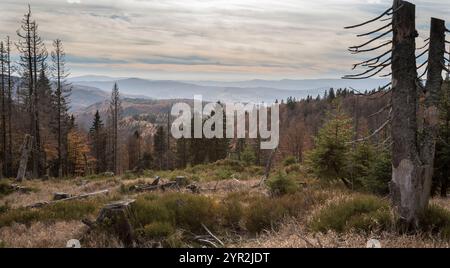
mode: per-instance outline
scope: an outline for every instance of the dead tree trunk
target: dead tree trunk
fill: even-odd
[[[18,181],[22,181],[24,178],[26,173],[28,160],[32,147],[32,139],[30,135],[26,135],[25,138],[24,142],[21,149],[21,155],[19,167],[16,179]]]
[[[419,218],[428,205],[431,188],[438,121],[439,115],[437,105],[442,82],[442,76],[445,42],[445,24],[442,20],[432,19],[429,51],[427,83],[425,89],[426,93],[423,121],[420,122],[423,127],[423,132],[419,133],[417,117],[419,102],[419,92],[416,88],[418,84],[415,55],[415,38],[417,34],[415,27],[415,6],[409,2],[394,1],[394,9],[402,6],[393,16],[394,33],[392,59],[392,96],[393,116],[391,132],[393,141],[392,154],[393,175],[390,185],[392,201],[400,221],[404,228],[418,227]]]
[[[425,88],[425,96],[423,122],[423,132],[421,136],[420,149],[420,155],[423,166],[423,172],[419,187],[422,191],[420,194],[419,207],[422,211],[428,204],[431,189],[435,154],[435,146],[439,128],[439,111],[438,107],[440,94],[443,82],[442,73],[444,64],[445,38],[445,21],[433,17],[431,20],[430,41],[428,57],[428,69],[427,80]]]
[[[392,149],[392,163],[393,167],[392,178],[390,185],[391,196],[393,205],[401,221],[408,225],[413,224],[417,224],[417,218],[420,211],[419,203],[421,189],[419,189],[421,178],[421,162],[418,154],[417,133],[417,122],[416,107],[418,99],[416,86],[417,76],[415,49],[416,51],[415,39],[418,35],[415,26],[415,5],[399,0],[395,0],[393,8],[399,10],[393,14],[393,40],[392,63],[392,115],[391,134],[393,142]]]

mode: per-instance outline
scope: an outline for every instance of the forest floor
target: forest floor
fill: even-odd
[[[450,229],[450,218],[445,218],[450,212],[450,199],[434,199],[430,202],[444,210],[445,216],[439,216],[442,231],[434,228],[415,234],[401,234],[388,228],[380,228],[379,219],[366,208],[386,201],[386,198],[380,198],[347,190],[337,183],[325,185],[297,170],[290,172],[288,176],[296,179],[301,186],[296,192],[282,197],[273,197],[268,187],[258,187],[262,174],[262,168],[256,167],[232,168],[221,165],[204,165],[206,166],[178,171],[146,172],[140,176],[128,173],[120,177],[97,176],[61,179],[37,180],[28,180],[19,184],[29,191],[11,191],[0,195],[0,247],[66,247],[67,240],[74,239],[81,240],[82,247],[122,247],[123,243],[105,233],[87,234],[89,229],[81,220],[86,218],[94,219],[105,204],[118,200],[137,199],[139,218],[145,227],[138,233],[161,246],[184,247],[188,246],[201,247],[205,245],[193,241],[192,234],[207,235],[206,229],[196,228],[201,224],[205,223],[219,239],[225,247],[291,247],[300,248],[323,247],[365,247],[368,239],[378,239],[383,247],[450,247],[449,236],[441,236]],[[336,218],[343,218],[339,215],[332,215],[330,230],[319,230],[327,216],[321,215],[328,207],[358,198],[371,203],[362,208],[354,210],[355,214],[344,219],[345,228],[340,228]],[[140,192],[132,191],[134,185],[150,185],[156,176],[161,176],[160,184],[171,181],[177,176],[184,176],[199,188],[199,193],[195,193],[184,187],[178,187],[164,191]],[[103,193],[80,200],[65,201],[36,208],[28,207],[39,202],[51,201],[55,193],[60,192],[77,195],[95,192],[108,189],[108,193]],[[145,209],[156,204],[170,208],[171,197],[190,204],[187,217],[182,216],[185,211],[177,210],[175,214]],[[346,228],[357,218],[356,228]],[[136,245],[142,247],[152,247],[154,243]],[[167,215],[176,215],[173,221]],[[4,181],[3,186],[14,181]],[[147,218],[159,218],[157,222]],[[148,203],[159,199],[159,203]],[[213,222],[211,218],[221,219]],[[192,217],[200,221],[192,221]]]

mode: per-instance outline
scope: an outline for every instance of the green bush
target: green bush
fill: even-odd
[[[289,216],[296,217],[302,216],[315,205],[319,204],[326,200],[327,196],[324,194],[314,191],[301,191],[303,192],[298,192],[294,194],[288,194],[272,200],[275,202],[279,202],[281,206],[286,209]]]
[[[217,180],[223,180],[230,179],[233,174],[233,173],[230,169],[226,168],[220,168],[215,171],[215,176]]]
[[[244,208],[240,200],[240,197],[236,196],[232,196],[234,197],[228,197],[228,198],[224,200],[223,207],[222,211],[223,223],[226,227],[238,228],[243,217],[244,213]]]
[[[245,226],[248,231],[252,233],[259,233],[264,230],[275,229],[280,221],[288,214],[288,210],[283,207],[280,203],[267,198],[262,197],[256,199],[251,203],[247,209],[245,216]]]
[[[390,153],[388,152],[379,152],[375,157],[370,166],[369,172],[367,177],[362,181],[363,186],[365,190],[372,193],[381,195],[385,195],[389,194],[389,182],[392,177],[392,167]]]
[[[132,171],[128,170],[126,171],[125,171],[123,175],[121,177],[122,180],[132,180],[140,177],[140,175]]]
[[[231,170],[235,172],[240,172],[244,170],[244,168],[241,162],[236,160],[230,159],[222,159],[224,160],[220,160],[213,164],[213,165],[215,164],[217,166],[224,166]]]
[[[136,212],[136,218],[139,224],[143,226],[156,222],[164,222],[172,224],[174,226],[184,228],[194,232],[196,232],[203,229],[201,225],[202,223],[209,227],[210,226],[215,227],[219,220],[217,216],[220,210],[214,199],[205,196],[195,195],[184,193],[169,193],[157,197],[154,195],[149,195],[149,197],[142,197],[137,200],[135,204]]]
[[[275,177],[269,180],[268,180],[267,184],[272,194],[273,195],[278,196],[282,195],[295,193],[298,189],[299,188],[297,182],[293,179],[279,172]]]
[[[252,147],[247,145],[241,154],[241,159],[245,164],[247,166],[254,165],[256,160],[256,156],[254,151]]]
[[[310,226],[313,231],[327,232],[329,230],[333,230],[337,232],[345,232],[353,229],[357,231],[367,232],[381,230],[385,230],[392,226],[392,219],[388,202],[385,201],[373,196],[360,195],[350,200],[342,201],[338,203],[334,203],[325,208],[311,220]]]
[[[0,215],[5,213],[9,210],[9,206],[6,204],[2,205],[0,205]]]
[[[430,232],[435,234],[439,234],[442,237],[446,239],[450,239],[450,211],[436,205],[430,205],[423,215],[421,216],[420,220],[420,224],[423,231]]]
[[[286,157],[283,161],[283,165],[286,167],[297,163],[297,159],[293,156],[290,156]]]
[[[8,226],[15,222],[30,225],[32,222],[41,221],[46,222],[56,220],[80,220],[89,215],[94,213],[99,207],[99,203],[95,201],[73,201],[69,202],[61,202],[49,205],[39,209],[24,208],[10,209],[0,215],[0,227]]]
[[[13,193],[13,190],[9,183],[2,181],[4,182],[0,182],[0,197],[2,197],[10,194]]]
[[[143,237],[153,239],[159,239],[166,238],[175,233],[175,229],[174,229],[173,225],[167,222],[154,222],[144,226],[142,229],[138,230],[138,231]]]

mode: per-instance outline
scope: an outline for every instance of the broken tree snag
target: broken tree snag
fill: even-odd
[[[265,170],[264,174],[259,183],[259,184],[255,186],[258,187],[262,186],[269,177],[273,159],[277,151],[278,147],[274,149],[273,149],[270,153],[269,157],[266,163]]]
[[[392,113],[391,134],[393,143],[392,146],[392,162],[393,170],[390,185],[391,197],[394,208],[400,220],[408,228],[418,223],[418,217],[420,212],[419,205],[420,189],[418,189],[421,179],[421,164],[418,153],[417,142],[417,119],[416,114],[417,110],[418,92],[416,88],[416,82],[417,76],[415,51],[416,51],[415,39],[418,35],[415,26],[415,5],[405,1],[395,0],[393,9],[398,9],[393,15],[393,40],[392,63]]]
[[[442,72],[445,65],[444,56],[445,58],[445,21],[432,17],[431,22],[428,61],[428,71],[425,89],[424,113],[423,118],[423,130],[420,143],[420,157],[423,164],[423,177],[418,188],[422,190],[419,204],[421,211],[427,207],[431,190],[434,162],[436,140],[439,128],[438,124],[439,120],[439,109],[438,109],[440,93],[443,83]]]
[[[127,247],[133,247],[134,243],[134,233],[132,224],[134,217],[132,205],[136,200],[125,200],[111,203],[102,208],[95,222],[87,224],[91,227],[95,226],[107,231],[118,237],[123,243]],[[89,222],[87,221],[83,221],[84,223]]]
[[[31,136],[27,134],[25,137],[24,142],[21,148],[21,155],[18,172],[17,175],[16,180],[20,182],[21,181],[25,178],[29,156],[32,148],[32,141]]]

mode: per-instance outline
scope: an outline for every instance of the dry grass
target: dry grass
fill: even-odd
[[[120,182],[114,179],[107,179],[96,181],[89,181],[85,180],[81,185],[80,180],[74,179],[72,180],[49,180],[45,181],[37,180],[28,180],[19,184],[22,186],[29,187],[36,190],[29,193],[23,193],[15,192],[5,197],[0,200],[0,205],[4,204],[8,204],[10,207],[15,208],[27,206],[39,202],[52,200],[54,192],[63,192],[75,195],[92,192],[105,189],[109,189],[111,193],[119,188]]]
[[[317,202],[307,209],[302,217],[285,219],[276,230],[266,230],[256,236],[245,233],[222,234],[227,247],[240,247],[253,248],[257,247],[270,248],[309,248],[313,247],[354,248],[366,247],[367,241],[372,238],[378,239],[383,247],[396,248],[421,248],[450,247],[450,244],[429,234],[409,235],[399,235],[393,232],[385,232],[373,234],[364,234],[351,231],[340,234],[333,232],[323,233],[313,233],[307,227],[312,218],[321,210],[329,205],[352,198],[355,194],[343,188],[340,184],[332,185],[323,185],[313,179],[304,178],[299,174],[293,172],[288,176],[297,176],[307,183],[307,188],[302,190],[316,195],[325,197],[322,202]],[[86,233],[87,228],[79,221],[57,220],[49,223],[35,222],[28,226],[16,223],[0,229],[0,244],[4,243],[6,247],[65,247],[68,240],[73,238],[82,240],[82,247],[123,247],[121,243],[104,233],[96,234]],[[21,185],[38,190],[26,194],[22,193],[13,193],[0,199],[0,205],[7,203],[13,209],[29,205],[38,202],[51,200],[54,192],[66,192],[73,195],[105,189],[109,189],[111,193],[108,199],[112,196],[119,198],[137,198],[144,193],[124,193],[120,191],[121,185],[128,186],[141,183],[151,183],[154,179],[148,174],[145,178],[121,180],[112,178],[88,179],[81,178],[69,180],[25,181]],[[201,188],[202,195],[213,197],[219,200],[223,200],[231,193],[243,193],[241,198],[252,198],[253,194],[269,197],[269,190],[263,187],[252,187],[259,183],[259,175],[253,173],[253,178],[248,178],[248,170],[243,177],[233,175],[230,179],[216,181],[213,179],[191,180]],[[436,204],[450,211],[450,199],[432,199],[431,204]],[[217,174],[202,167],[191,175],[212,176]],[[158,174],[164,178],[168,181],[164,174]],[[181,192],[190,192],[186,188]],[[171,175],[178,174],[173,171]]]
[[[350,232],[351,233],[338,234],[334,232],[329,232],[325,234],[319,233],[313,233],[306,229],[304,223],[296,220],[289,220],[282,224],[278,231],[269,231],[255,238],[247,238],[243,240],[232,243],[226,246],[232,247],[255,248],[365,248],[368,240],[373,239],[378,239],[383,248],[450,248],[450,243],[442,240],[436,239],[431,236],[426,234],[418,235],[400,235],[397,233],[385,233],[367,235]]]
[[[27,228],[27,226],[23,224],[14,224],[8,227],[4,227],[0,229],[0,240],[4,243],[6,247],[19,248],[56,248],[65,247],[68,240],[80,237],[83,225],[80,221],[59,221],[61,222],[49,223],[44,223],[38,222],[33,224]]]

